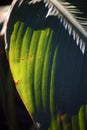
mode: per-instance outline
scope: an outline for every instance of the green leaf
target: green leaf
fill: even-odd
[[[79,85],[83,60],[83,55],[81,54],[85,52],[86,35],[86,31],[82,25],[77,21],[79,20],[78,16],[79,12],[77,7],[72,4],[61,1],[54,0],[44,1],[37,1],[34,0],[30,2],[22,1],[24,2],[20,5],[19,1],[15,4],[10,16],[10,18],[8,22],[8,26],[6,32],[6,39],[8,44],[7,55],[9,59],[10,68],[14,79],[16,88],[26,108],[31,116],[34,123],[37,128],[43,130],[51,130],[55,129],[62,130],[60,129],[67,130],[79,127],[75,124],[75,126],[71,126],[71,122],[68,122],[68,116],[78,112],[81,105],[83,105],[85,101],[82,100],[81,92],[79,90]],[[76,116],[72,121],[72,125],[78,120]],[[82,53],[80,51],[74,43],[78,43]],[[84,123],[84,116],[82,119]],[[82,98],[85,98],[84,94]],[[79,97],[79,102],[77,101]]]

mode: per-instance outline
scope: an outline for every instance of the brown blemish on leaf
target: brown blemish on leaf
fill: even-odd
[[[18,85],[20,81],[21,80],[18,80],[14,82],[16,83],[14,84]]]
[[[58,119],[59,121],[63,121],[64,120],[64,116],[60,113],[58,115]]]
[[[34,60],[32,59],[34,58],[32,54],[30,54],[30,60]]]
[[[24,58],[21,58],[20,61],[24,61]]]

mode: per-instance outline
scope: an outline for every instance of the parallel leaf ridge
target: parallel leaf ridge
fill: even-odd
[[[48,12],[47,13],[46,18],[52,15],[57,16],[61,23],[62,25],[63,23],[64,28],[68,30],[70,36],[71,35],[72,35],[74,40],[76,41],[77,46],[79,46],[79,47],[83,54],[84,54],[86,46],[87,40],[87,11],[86,9],[87,5],[85,0],[84,1],[80,0],[81,1],[75,0],[48,0],[43,0],[43,1],[45,3],[45,7],[48,8]],[[37,2],[42,1],[42,0],[32,0],[32,1],[28,3],[32,4],[31,3],[35,4]]]

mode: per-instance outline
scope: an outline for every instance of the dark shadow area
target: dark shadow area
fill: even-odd
[[[15,87],[14,82],[12,78],[11,72],[10,75],[11,77],[10,82],[12,82],[12,84],[8,84],[12,86],[9,86],[7,84],[8,77],[8,73],[10,70],[9,65],[6,55],[4,47],[4,37],[2,37],[4,36],[0,37],[0,130],[4,130],[2,129],[8,130],[9,126],[8,128],[8,124],[7,122],[12,120],[11,116],[14,114],[12,113],[9,113],[9,109],[13,112],[13,110],[11,109],[13,106],[9,106],[8,103],[11,101],[15,102],[11,105],[14,105],[14,109],[15,114],[17,121],[16,119],[18,126],[19,130],[26,130],[31,128],[32,124],[33,124],[31,119],[27,111],[18,94]],[[13,99],[11,100],[8,98],[11,93],[13,94],[13,98],[12,96]],[[12,126],[14,130],[15,130],[15,123],[13,123]],[[11,88],[9,90],[8,86],[9,87]]]
[[[4,5],[8,5],[11,4],[12,0],[0,0],[0,6]]]

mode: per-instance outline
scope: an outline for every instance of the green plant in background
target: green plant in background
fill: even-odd
[[[87,121],[86,120],[87,106],[83,106],[86,102],[87,97],[86,94],[86,87],[81,85],[82,81],[81,75],[83,67],[84,57],[86,50],[87,35],[86,28],[87,30],[86,24],[87,16],[86,7],[85,3],[80,5],[78,5],[78,1],[74,1],[42,0],[34,0],[30,1],[24,0],[26,1],[17,1],[12,10],[8,23],[7,29],[5,35],[5,40],[8,47],[6,51],[7,51],[7,56],[9,60],[10,67],[15,84],[17,91],[19,94],[37,129],[46,130],[86,130]],[[83,5],[83,9],[81,5]]]

